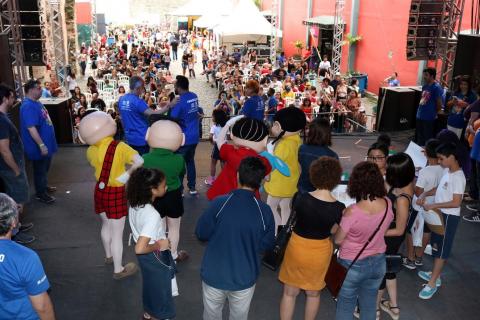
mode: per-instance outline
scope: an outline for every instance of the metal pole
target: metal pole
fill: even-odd
[[[358,32],[359,9],[360,4],[360,0],[352,0],[352,9],[350,23],[350,33],[352,37],[357,36]],[[348,66],[348,70],[349,72],[354,70],[355,66],[357,44],[356,43],[349,45]]]

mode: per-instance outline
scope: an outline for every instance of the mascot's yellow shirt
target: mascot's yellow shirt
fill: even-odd
[[[109,179],[107,186],[114,187],[120,187],[125,185],[115,180],[125,172],[125,164],[132,164],[134,156],[139,154],[138,152],[123,142],[119,142],[116,149],[113,161]],[[101,172],[105,155],[110,144],[113,138],[109,136],[101,140],[87,149],[87,159],[92,167],[93,166],[95,170],[95,175],[97,182],[100,177]]]
[[[276,170],[271,173],[270,181],[265,182],[264,187],[265,191],[270,195],[276,197],[280,197],[291,198],[297,191],[297,185],[300,174],[300,166],[298,160],[298,151],[301,144],[300,134],[295,134],[295,135],[283,137],[276,144],[274,151],[274,155],[278,157],[288,165],[290,172],[290,177],[286,177]]]

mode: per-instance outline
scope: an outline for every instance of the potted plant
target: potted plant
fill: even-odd
[[[345,40],[342,41],[342,45],[346,45],[347,43],[350,47],[351,46],[358,43],[358,42],[362,40],[362,36],[358,35],[354,36],[349,33],[344,36]]]
[[[346,76],[349,82],[353,79],[357,79],[361,94],[363,97],[368,86],[368,75],[364,73],[357,71],[351,70],[350,62],[350,58],[349,61],[349,67],[348,65],[349,70]],[[358,35],[352,35],[349,33],[344,36],[344,41],[342,41],[342,45],[346,45],[348,44],[350,48],[355,45],[362,40],[362,36]],[[350,54],[350,49],[349,51],[349,56]]]
[[[297,51],[297,53],[293,55],[293,59],[297,61],[300,61],[302,58],[302,51],[304,48],[304,43],[300,40],[298,40],[293,43]]]

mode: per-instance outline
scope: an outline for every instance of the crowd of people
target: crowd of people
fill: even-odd
[[[120,280],[135,274],[138,268],[134,262],[122,264],[123,230],[127,215],[143,280],[144,319],[171,319],[175,317],[176,276],[175,265],[189,258],[188,252],[179,249],[185,174],[189,196],[198,196],[195,154],[202,132],[201,121],[204,114],[196,94],[190,91],[190,78],[195,78],[195,64],[201,55],[202,75],[220,92],[212,107],[213,123],[209,131],[212,147],[210,174],[207,178],[209,205],[198,219],[195,232],[198,239],[207,243],[201,267],[204,319],[221,319],[224,303],[228,298],[230,319],[247,319],[261,265],[261,254],[274,248],[276,235],[288,224],[291,212],[295,213],[296,221],[277,277],[284,286],[279,308],[280,319],[292,319],[297,295],[305,290],[305,319],[315,319],[320,309],[320,293],[326,286],[326,278],[335,245],[339,247],[338,262],[348,270],[336,303],[336,319],[379,319],[382,311],[395,320],[401,317],[397,290],[402,284],[393,265],[404,242],[407,249],[400,263],[410,270],[422,268],[424,248],[430,243],[434,262],[432,271],[419,270],[418,275],[425,284],[417,296],[430,300],[441,287],[441,273],[452,249],[468,176],[471,197],[478,200],[480,166],[479,101],[466,77],[460,78],[457,89],[449,99],[435,80],[435,69],[425,69],[423,93],[417,116],[416,142],[424,148],[428,163],[418,173],[409,154],[391,151],[389,137],[383,134],[367,151],[365,160],[355,165],[348,180],[347,194],[355,203],[347,206],[335,198],[333,191],[342,181],[343,171],[331,139],[332,131],[340,132],[365,129],[366,117],[355,80],[348,84],[339,74],[332,74],[328,57],[316,62],[308,57],[297,62],[280,54],[278,66],[267,60],[261,62],[256,53],[245,46],[230,53],[226,47],[197,51],[195,37],[185,35],[161,34],[135,44],[135,33],[117,33],[118,45],[101,41],[97,49],[81,48],[80,66],[83,75],[88,61],[94,74],[88,79],[86,92],[82,92],[72,72],[67,77],[77,141],[90,144],[86,157],[96,172],[95,210],[102,218],[101,238],[105,251],[105,264],[114,264],[113,279]],[[37,80],[30,80],[24,85],[25,97],[20,108],[20,135],[6,114],[16,99],[13,89],[0,84],[0,176],[3,181],[5,194],[0,194],[0,280],[8,295],[1,295],[0,313],[12,317],[55,319],[48,292],[49,284],[38,255],[21,245],[36,240],[26,232],[34,225],[21,223],[23,206],[29,199],[24,154],[32,162],[36,199],[47,204],[53,204],[55,188],[48,185],[48,171],[57,147],[52,121],[39,98],[60,94],[53,75],[44,86]],[[184,74],[173,77],[169,70],[171,61],[176,61],[179,42],[185,46],[179,59]],[[440,112],[448,115],[448,127],[436,134],[434,121]],[[480,223],[478,208],[463,219]],[[104,120],[101,111],[109,115],[107,124],[101,126],[95,121]],[[94,139],[86,133],[107,129]],[[261,186],[269,198],[264,203],[260,196]],[[134,165],[124,175],[123,163]],[[465,142],[465,134],[470,138],[471,154]],[[398,80],[389,78],[390,85],[398,85]],[[288,168],[288,176],[283,170],[279,162]],[[222,168],[217,176],[218,161]],[[274,140],[267,146],[270,134]]]

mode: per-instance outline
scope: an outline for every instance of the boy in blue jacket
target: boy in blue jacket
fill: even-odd
[[[220,196],[211,202],[209,206],[197,222],[196,231],[197,238],[202,241],[208,241],[201,268],[204,308],[203,320],[221,319],[225,298],[229,300],[230,319],[247,319],[251,300],[253,296],[256,281],[259,275],[261,255],[263,251],[271,249],[274,245],[274,219],[270,207],[255,197],[255,191],[259,188],[266,169],[260,159],[253,157],[246,157],[241,163],[238,170],[239,188],[224,196]]]

